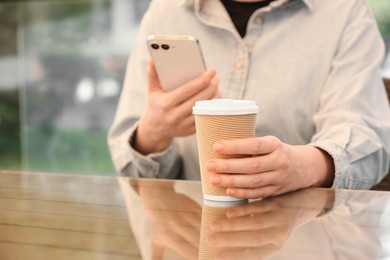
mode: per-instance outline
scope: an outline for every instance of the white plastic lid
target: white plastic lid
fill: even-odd
[[[246,204],[250,201],[247,199],[240,199],[227,196],[215,196],[203,194],[203,204],[207,206],[223,208],[238,206],[241,205]]]
[[[213,99],[211,100],[204,100],[195,102],[195,106],[193,108],[193,114],[202,115],[232,115],[249,114],[253,114],[258,113],[259,109],[254,100],[244,100],[222,99]]]

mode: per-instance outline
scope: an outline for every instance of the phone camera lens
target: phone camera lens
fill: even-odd
[[[171,47],[167,44],[162,44],[161,47],[165,50],[167,50]]]
[[[159,45],[154,43],[155,44],[151,44],[151,46],[152,48],[157,50],[158,48],[159,50]]]

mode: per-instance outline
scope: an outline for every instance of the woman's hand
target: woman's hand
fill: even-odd
[[[323,208],[332,208],[334,203],[334,190],[314,189],[309,188],[274,197],[254,201],[248,204],[233,207],[226,210],[226,216],[213,219],[208,230],[211,230],[207,235],[208,249],[216,251],[216,259],[265,259],[274,254],[282,248],[287,238],[294,232],[302,226],[308,223],[321,214]]]
[[[271,136],[264,137],[221,141],[216,143],[213,150],[217,153],[229,155],[248,155],[244,158],[220,159],[213,159],[207,163],[207,169],[214,173],[211,178],[212,184],[217,186],[226,187],[226,191],[227,195],[239,198],[262,198],[276,195],[306,187],[315,186],[331,186],[334,176],[334,167],[332,158],[325,152],[315,147],[309,146],[294,146],[283,143],[275,137]]]
[[[163,89],[158,78],[153,62],[150,60],[147,72],[148,78],[148,107],[145,114],[141,118],[137,129],[135,141],[133,145],[135,149],[143,154],[147,154],[162,151],[168,147],[172,142],[173,138],[179,136],[187,136],[195,133],[195,121],[192,112],[192,108],[196,101],[210,99],[218,97],[218,79],[216,75],[216,71],[212,69],[208,70],[203,74],[172,91],[166,92]]]
[[[172,182],[154,180],[154,185],[152,180],[147,182],[138,181],[139,193],[149,223],[151,235],[151,248],[152,259],[164,259],[164,254],[168,251],[174,252],[185,259],[197,259],[199,243],[199,237],[201,222],[201,206],[189,197],[175,191]]]

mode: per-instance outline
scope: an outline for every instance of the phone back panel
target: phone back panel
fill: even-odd
[[[148,39],[148,48],[154,62],[160,82],[163,88],[168,91],[176,88],[193,79],[205,71],[206,68],[198,41],[194,37],[178,36],[175,40],[175,36],[167,36],[163,37],[153,36]],[[160,48],[155,49],[151,46],[156,43]],[[169,49],[162,48],[162,45],[169,46]]]

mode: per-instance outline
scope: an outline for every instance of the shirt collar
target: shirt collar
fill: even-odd
[[[190,6],[199,5],[206,0],[181,0],[181,4],[186,6]],[[312,11],[314,10],[314,5],[313,0],[298,0],[301,1]],[[289,0],[291,1],[293,0]]]
[[[313,2],[315,1],[311,0],[302,0],[306,6],[311,10],[309,11],[314,11],[314,4]]]

